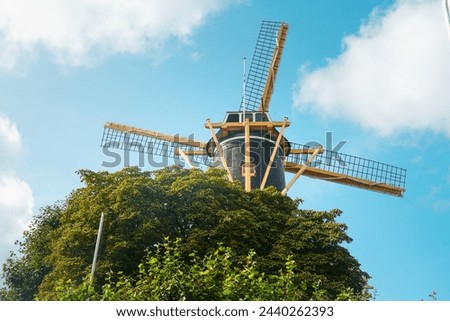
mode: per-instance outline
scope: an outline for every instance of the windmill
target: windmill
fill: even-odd
[[[173,158],[177,160],[183,159],[189,166],[196,167],[202,164],[207,166],[224,168],[229,181],[240,181],[245,187],[246,192],[256,188],[263,189],[267,186],[273,186],[285,195],[298,178],[303,175],[308,177],[370,190],[401,197],[405,191],[405,182],[406,170],[379,162],[324,149],[322,146],[306,146],[288,141],[284,135],[285,129],[290,126],[289,120],[273,121],[269,114],[270,102],[289,26],[282,22],[263,21],[245,85],[244,94],[238,110],[227,112],[223,122],[211,122],[208,118],[204,125],[210,131],[211,139],[206,142],[201,142],[189,137],[174,136],[152,131],[110,122],[105,124],[102,140],[102,147],[107,149],[112,148],[135,151],[152,155]],[[287,184],[285,179],[286,171],[295,174]]]

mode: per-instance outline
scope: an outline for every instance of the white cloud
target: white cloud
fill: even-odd
[[[294,105],[303,109],[309,109],[324,116],[339,117],[350,120],[365,128],[373,129],[380,135],[388,135],[415,130],[443,133],[450,137],[450,97],[449,93],[450,75],[450,42],[447,36],[446,23],[441,0],[398,0],[387,10],[375,9],[367,22],[361,26],[357,34],[348,36],[343,39],[343,51],[337,58],[329,60],[326,67],[311,71],[302,68],[299,82],[294,95]]]
[[[28,183],[18,178],[14,171],[14,167],[21,150],[21,137],[16,125],[5,116],[0,115],[0,150],[2,151],[0,157],[0,257],[3,258],[11,250],[15,240],[19,239],[32,217],[32,213],[34,202],[32,191]]]
[[[167,41],[174,39],[184,41],[188,40],[193,31],[201,25],[209,15],[219,12],[231,4],[241,2],[237,0],[120,0],[16,0],[12,1],[0,0],[0,69],[13,70],[30,57],[36,56],[39,49],[44,49],[50,52],[59,63],[75,66],[89,64],[101,57],[124,53],[136,54],[161,49]]]
[[[0,231],[0,243],[2,249],[9,248],[14,244],[15,240],[19,239],[31,220],[34,202],[31,188],[27,183],[12,175],[0,174],[0,220],[1,224]]]
[[[2,141],[6,148],[11,148],[15,150],[20,146],[21,138],[19,133],[15,124],[13,123],[7,118],[1,115],[0,116],[0,141]]]

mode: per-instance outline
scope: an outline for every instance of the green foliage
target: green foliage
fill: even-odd
[[[246,193],[238,182],[229,183],[222,170],[212,169],[206,172],[169,167],[155,172],[145,172],[135,168],[126,168],[115,173],[82,170],[78,172],[84,185],[71,193],[63,203],[42,210],[30,231],[26,233],[18,256],[12,256],[3,267],[5,286],[1,293],[3,299],[26,300],[36,297],[42,300],[67,299],[137,299],[142,298],[164,300],[232,300],[318,299],[329,300],[358,298],[369,299],[368,273],[362,271],[359,264],[341,244],[352,242],[346,231],[346,225],[335,221],[341,213],[338,209],[326,212],[299,210],[300,201],[282,195],[272,187]],[[106,213],[94,286],[87,286],[86,277],[90,271],[99,221],[101,212]],[[165,242],[166,238],[179,241],[175,243]]]
[[[167,301],[202,300],[250,300],[254,301],[283,300],[319,300],[323,299],[324,290],[317,283],[311,297],[304,293],[307,287],[305,283],[295,283],[295,262],[288,257],[283,269],[272,275],[267,275],[256,268],[255,253],[251,251],[242,263],[237,265],[233,264],[233,254],[230,248],[219,245],[215,252],[202,258],[194,253],[190,255],[191,260],[187,262],[182,259],[181,251],[182,247],[180,238],[174,242],[167,241],[158,248],[155,254],[147,254],[145,262],[139,265],[139,273],[135,279],[121,274],[117,281],[113,282],[111,277],[107,277],[107,282],[99,292],[94,291],[87,280],[78,286],[69,281],[56,288],[57,299],[62,300],[87,300],[120,301],[156,301],[163,300]],[[343,291],[338,299],[353,300],[357,298],[349,291]]]
[[[20,249],[19,254],[12,253],[3,266],[4,287],[0,292],[0,300],[17,300],[28,301],[33,299],[44,276],[51,271],[51,267],[45,259],[51,252],[50,243],[54,233],[58,229],[60,225],[59,221],[61,214],[64,210],[64,205],[60,203],[56,203],[55,205],[42,208],[39,215],[35,217],[30,226],[29,230],[24,232],[24,241],[18,242]]]

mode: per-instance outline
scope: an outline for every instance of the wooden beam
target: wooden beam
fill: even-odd
[[[251,190],[251,168],[250,147],[250,123],[249,118],[245,119],[245,136],[244,147],[245,151],[244,160],[244,166],[245,188],[246,192],[250,192]]]
[[[278,32],[276,42],[276,46],[273,55],[271,65],[269,69],[264,90],[261,99],[261,103],[258,111],[268,112],[270,102],[274,87],[274,85],[280,62],[288,29],[288,24],[282,23]]]
[[[288,191],[301,175],[305,172],[306,168],[308,168],[311,163],[320,151],[322,148],[322,146],[319,146],[315,151],[309,158],[305,163],[306,164],[301,165],[301,167],[294,176],[291,180],[282,191],[281,194],[284,195],[288,192]]]
[[[354,187],[365,189],[398,197],[402,197],[405,190],[404,188],[394,186],[384,183],[379,183],[347,175],[345,175],[313,167],[306,167],[300,164],[289,162],[285,162],[285,171],[292,173],[297,173],[300,169],[305,168],[303,175],[311,178],[324,180],[341,184]]]
[[[196,168],[186,154],[183,150],[178,148],[177,150],[177,154],[179,154],[186,162],[189,166],[191,168]]]
[[[290,154],[312,154],[317,150],[314,148],[310,148],[306,149],[306,148],[304,149],[292,149],[290,150]],[[325,150],[322,148],[319,152],[319,154],[322,154]]]
[[[183,152],[185,155],[192,156],[206,156],[208,155],[206,150],[183,150]],[[182,155],[179,152],[180,149],[178,147],[175,152],[176,155]]]
[[[266,168],[264,176],[259,189],[263,190],[267,181],[271,168],[279,147],[281,140],[282,139],[287,122],[287,118],[285,118],[284,123],[285,125],[281,127],[280,131],[278,134],[278,136],[268,164]]]
[[[216,145],[222,165],[224,168],[226,170],[228,179],[232,182],[233,180],[231,173],[227,165],[226,160],[224,156],[222,147],[220,143],[217,138],[216,133],[215,133],[211,123],[208,118],[207,123],[211,133],[211,135]]]
[[[283,127],[281,126],[289,127],[291,122],[287,121],[286,125],[284,121],[273,122],[269,121],[259,121],[257,122],[250,122],[249,125],[252,128],[265,128],[269,129],[275,127]],[[245,125],[246,124],[236,122],[232,122],[226,123],[217,122],[215,123],[210,123],[213,128],[229,129],[240,128],[244,127]],[[205,128],[209,128],[209,124],[205,122]]]

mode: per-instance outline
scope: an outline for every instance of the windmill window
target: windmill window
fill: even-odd
[[[266,113],[257,112],[259,113],[255,113],[255,120],[256,122],[263,121],[269,121],[269,119]]]
[[[256,175],[256,165],[253,163],[248,164],[250,165],[248,169],[250,173],[251,178],[252,177]],[[245,165],[245,163],[242,163],[241,166],[241,173],[242,177],[245,177],[246,172],[247,168]]]
[[[226,122],[240,122],[240,114],[238,113],[231,113],[227,115]]]
[[[245,119],[249,119],[250,122],[253,122],[254,114],[252,113],[246,113],[245,115]]]

